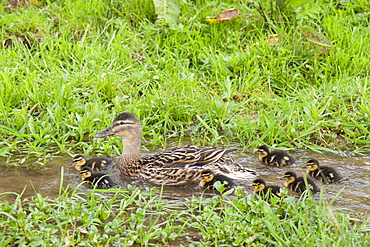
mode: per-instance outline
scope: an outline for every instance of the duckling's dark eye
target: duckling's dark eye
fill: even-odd
[[[124,121],[120,121],[119,124],[120,125],[124,125],[126,123]]]

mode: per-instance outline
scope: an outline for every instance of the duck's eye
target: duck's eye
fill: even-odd
[[[119,124],[120,125],[124,125],[126,123],[124,121],[120,121]]]

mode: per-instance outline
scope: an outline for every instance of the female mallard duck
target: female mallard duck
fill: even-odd
[[[341,179],[339,175],[335,169],[331,167],[323,166],[319,166],[319,162],[315,159],[312,159],[307,162],[303,168],[307,168],[307,173],[313,178],[327,184],[337,182]]]
[[[107,189],[115,185],[110,176],[104,173],[94,173],[93,169],[87,166],[83,167],[82,167],[80,171],[81,180],[89,182],[94,188],[101,189]]]
[[[243,167],[231,158],[224,155],[237,149],[235,148],[227,148],[207,147],[193,146],[189,145],[170,148],[159,153],[142,155],[140,149],[142,134],[142,126],[140,121],[134,114],[128,113],[120,113],[113,121],[110,127],[92,137],[97,138],[101,138],[106,136],[115,135],[122,138],[123,147],[123,151],[117,162],[121,174],[131,177],[138,177],[157,184],[178,185],[195,180],[200,177],[202,170],[211,169],[218,173],[222,173],[235,178],[243,179],[254,178],[258,173]]]
[[[295,159],[291,156],[285,151],[276,150],[272,151],[265,145],[263,145],[258,148],[257,152],[259,156],[258,158],[261,163],[267,165],[277,166],[281,166],[290,165],[295,163]]]
[[[297,177],[296,173],[289,171],[284,174],[284,175],[285,176],[280,179],[285,180],[285,186],[289,189],[296,193],[303,193],[306,189],[307,191],[306,181],[304,180],[307,180],[307,184],[312,193],[320,192],[319,191],[319,189],[315,183],[310,179],[309,178]]]
[[[225,188],[230,188],[235,187],[238,185],[232,179],[222,174],[216,174],[211,170],[203,170],[201,174],[201,181],[198,185],[202,188],[209,188],[214,189],[213,185],[218,181],[222,184],[223,184]]]
[[[95,171],[100,171],[106,169],[110,162],[109,159],[108,159],[104,157],[96,157],[88,159],[83,155],[76,155],[72,160],[72,164],[71,162],[70,166],[74,166],[75,169],[79,171],[81,171],[82,167],[83,167],[87,166],[92,168]]]
[[[272,195],[276,196],[280,198],[281,197],[280,190],[281,189],[283,189],[279,186],[266,186],[266,182],[262,179],[257,179],[252,182],[252,186],[251,189],[253,189],[254,194],[257,194],[261,196]]]

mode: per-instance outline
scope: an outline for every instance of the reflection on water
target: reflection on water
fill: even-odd
[[[339,155],[319,154],[308,151],[297,151],[289,153],[297,159],[297,164],[293,166],[280,168],[261,165],[257,159],[257,155],[250,152],[234,152],[236,153],[232,156],[245,166],[256,170],[261,174],[261,178],[265,179],[268,184],[274,184],[283,186],[283,181],[280,179],[286,171],[291,170],[296,172],[302,175],[305,170],[301,168],[307,160],[314,158],[319,160],[320,164],[335,167],[343,178],[340,183],[336,184],[324,185],[317,181],[318,186],[324,190],[324,197],[328,202],[335,197],[338,192],[343,189],[343,191],[336,200],[333,205],[339,208],[345,208],[359,212],[363,212],[370,211],[370,183],[369,179],[370,175],[370,162],[368,157],[358,156],[343,157]],[[79,173],[67,165],[72,159],[66,156],[53,159],[47,163],[47,168],[40,171],[34,171],[26,168],[10,169],[7,168],[4,160],[0,160],[0,193],[9,192],[21,193],[26,185],[27,187],[23,197],[29,197],[35,195],[35,192],[39,192],[44,196],[54,197],[58,195],[61,181],[61,167],[64,167],[63,186],[77,187],[80,182]],[[200,196],[202,192],[199,187],[189,184],[189,185],[178,187],[165,187],[163,196],[167,199],[180,200],[190,199],[193,196]],[[115,180],[120,186],[124,187],[128,184],[139,187],[153,187],[153,184],[142,181],[127,179],[119,176],[113,168],[112,175]],[[5,200],[13,201],[16,195],[3,195],[0,199]],[[250,185],[250,181],[238,181],[239,185],[243,186],[246,190]],[[207,191],[205,195],[211,197],[212,191]]]

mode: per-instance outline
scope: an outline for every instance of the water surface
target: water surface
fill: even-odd
[[[280,179],[286,171],[291,170],[302,176],[305,171],[302,167],[307,160],[314,158],[319,160],[320,164],[334,167],[339,172],[343,179],[339,183],[327,185],[317,182],[318,186],[324,190],[324,197],[328,202],[341,190],[343,190],[334,203],[334,207],[339,208],[344,211],[363,212],[370,212],[370,184],[369,180],[370,174],[370,162],[369,157],[360,155],[344,156],[333,154],[319,154],[308,151],[291,151],[290,154],[296,158],[298,164],[288,167],[282,167],[282,168],[266,166],[259,163],[257,155],[249,151],[241,152],[237,151],[230,155],[244,166],[258,171],[268,184],[278,185],[283,186],[284,182]],[[5,160],[0,160],[0,193],[9,192],[21,193],[26,186],[23,198],[34,196],[36,191],[42,194],[42,196],[57,197],[58,195],[61,182],[61,172],[63,166],[63,186],[77,187],[81,181],[77,171],[67,165],[72,159],[66,155],[60,157],[56,157],[46,162],[46,168],[38,171],[21,167],[16,169],[12,168],[7,168]],[[185,186],[175,187],[165,187],[163,196],[167,199],[178,200],[182,201],[193,196],[201,196],[202,192],[199,187],[190,184]],[[128,184],[139,187],[153,187],[154,185],[144,181],[128,179],[113,173],[113,178],[120,186],[124,187]],[[238,180],[237,182],[249,192],[250,181],[244,181]],[[1,198],[11,201],[15,199],[16,195],[7,195],[3,194]],[[205,196],[213,196],[213,191],[206,191]]]

